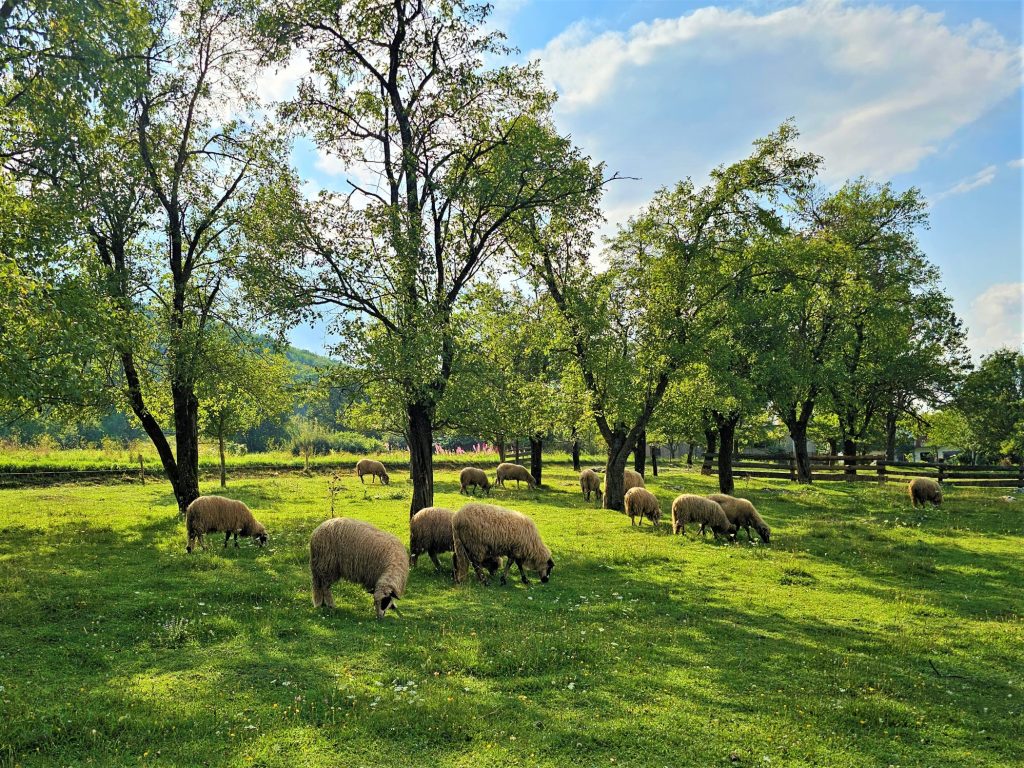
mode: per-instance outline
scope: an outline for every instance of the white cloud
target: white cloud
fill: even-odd
[[[1016,159],[1008,162],[1007,166],[1011,168],[1024,168],[1024,158]]]
[[[311,72],[308,58],[301,51],[283,64],[266,67],[257,73],[255,80],[255,91],[262,105],[267,105],[295,97],[299,81]]]
[[[545,73],[561,94],[559,113],[575,132],[608,134],[616,124],[634,126],[633,139],[643,136],[643,152],[690,141],[696,151],[717,140],[716,150],[744,148],[750,140],[792,114],[805,134],[804,145],[825,156],[831,180],[861,174],[884,177],[913,170],[926,157],[939,151],[957,130],[973,122],[1020,87],[1022,51],[981,21],[954,29],[944,24],[942,15],[914,7],[845,4],[836,0],[810,0],[801,4],[761,14],[745,9],[703,8],[680,17],[637,24],[627,31],[599,31],[585,22],[574,24],[530,57],[541,58]],[[731,156],[718,154],[709,165]]]
[[[971,176],[962,179],[947,189],[933,196],[931,201],[934,203],[951,196],[959,195],[987,185],[993,182],[996,176],[998,168],[996,165],[989,165]]]
[[[344,163],[340,158],[324,149],[317,147],[316,152],[317,158],[315,162],[315,168],[329,175],[333,175],[342,176],[346,174],[346,167]]]
[[[967,315],[968,335],[969,345],[976,356],[989,353],[1001,347],[1021,348],[1024,342],[1024,282],[993,284],[972,301]]]

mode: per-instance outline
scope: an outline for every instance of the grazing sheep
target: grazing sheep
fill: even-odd
[[[636,487],[643,488],[646,486],[642,475],[634,470],[626,469],[624,472],[624,489],[627,491]]]
[[[474,495],[476,494],[475,487],[480,487],[489,496],[491,485],[486,473],[482,470],[474,467],[466,467],[461,470],[460,475],[460,493],[466,493],[468,496],[468,488],[474,485]]]
[[[527,483],[530,489],[535,488],[536,484],[534,479],[527,469],[521,465],[505,462],[497,467],[495,484],[503,488],[506,480],[516,480],[518,489],[520,481]]]
[[[770,528],[761,517],[754,506],[749,500],[738,498],[724,494],[711,494],[707,498],[718,503],[724,511],[730,523],[736,527],[737,534],[740,527],[744,527],[748,535],[748,541],[752,540],[750,529],[752,525],[764,543],[769,543],[770,535]]]
[[[673,501],[672,508],[672,528],[674,534],[685,533],[685,523],[690,522],[700,523],[699,531],[703,536],[706,525],[711,528],[716,538],[720,536],[730,539],[735,537],[736,528],[730,523],[723,508],[716,502],[704,497],[692,494],[682,494]]]
[[[602,497],[601,485],[601,478],[593,469],[584,469],[580,474],[580,486],[586,500],[590,502],[590,497],[592,493],[596,495],[596,500],[600,501]]]
[[[190,503],[186,511],[187,544],[186,551],[191,554],[195,542],[205,547],[203,538],[206,533],[225,532],[224,548],[226,548],[229,540],[233,534],[235,547],[238,547],[238,535],[252,537],[261,547],[267,543],[268,535],[265,527],[256,520],[251,511],[243,502],[218,496],[201,496]]]
[[[655,495],[644,488],[634,487],[627,491],[624,497],[625,514],[630,517],[633,526],[635,517],[640,517],[640,527],[644,518],[650,519],[655,526],[659,524],[661,513],[660,503]]]
[[[347,518],[332,518],[320,524],[313,533],[310,542],[310,564],[313,606],[335,607],[330,587],[340,579],[360,584],[372,595],[377,618],[382,619],[389,608],[397,610],[396,601],[404,594],[409,570],[409,555],[398,538],[365,522]]]
[[[455,582],[462,583],[471,564],[474,568],[479,582],[488,584],[480,566],[490,558],[507,557],[505,568],[501,576],[501,584],[506,584],[508,572],[513,562],[518,566],[522,583],[529,584],[525,572],[527,568],[538,572],[542,583],[548,582],[554,564],[549,548],[544,544],[534,522],[521,513],[488,504],[478,503],[467,503],[455,514],[452,525],[456,558]]]
[[[361,459],[356,466],[356,472],[362,484],[364,475],[371,475],[371,484],[378,476],[384,485],[388,485],[390,481],[389,475],[381,462],[369,459]]]
[[[412,567],[416,566],[419,554],[427,552],[437,571],[441,572],[442,568],[437,556],[439,553],[454,552],[454,546],[452,530],[452,521],[454,514],[451,510],[438,507],[427,507],[416,513],[410,521],[410,560]],[[482,563],[490,572],[492,576],[501,567],[500,559],[490,558]]]
[[[941,506],[943,493],[941,487],[937,481],[931,478],[918,477],[911,480],[908,487],[908,490],[912,503],[915,508],[919,505],[924,506],[927,502],[931,502],[935,506]]]

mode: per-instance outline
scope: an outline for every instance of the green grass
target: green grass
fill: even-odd
[[[772,545],[727,545],[633,527],[625,517],[584,504],[570,469],[548,466],[544,491],[496,491],[495,500],[534,516],[557,565],[547,586],[454,586],[425,559],[411,575],[400,618],[374,621],[370,596],[350,584],[335,586],[336,611],[316,612],[309,601],[308,535],[328,514],[327,477],[291,475],[234,481],[227,492],[249,503],[271,531],[271,546],[184,553],[185,533],[166,485],[74,485],[0,491],[0,765],[423,766],[541,765],[548,766],[1004,766],[1020,763],[1024,700],[1024,543],[1019,510],[990,489],[952,489],[943,508],[913,511],[899,488],[836,484],[810,488],[751,482],[737,490],[753,499],[773,528]],[[337,500],[337,512],[370,521],[405,538],[410,487],[403,472],[388,488],[362,486],[350,476]],[[667,510],[679,491],[712,492],[712,479],[675,470],[650,483]],[[437,504],[460,504],[454,472],[441,472]]]

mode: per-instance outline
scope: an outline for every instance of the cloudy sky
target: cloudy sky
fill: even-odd
[[[497,0],[493,20],[526,59],[538,59],[559,97],[555,115],[560,129],[611,170],[640,179],[614,184],[604,199],[609,231],[644,204],[655,189],[690,175],[700,181],[713,166],[746,156],[751,142],[794,116],[806,148],[825,156],[824,182],[832,185],[859,174],[922,190],[931,203],[931,228],[920,235],[925,252],[941,269],[944,283],[970,328],[970,344],[976,355],[1024,341],[1022,254],[1022,10],[1018,0],[961,0],[957,2],[843,2],[839,0],[706,2],[666,0]],[[312,187],[343,188],[344,168],[301,141],[295,149],[295,162]],[[303,68],[298,61],[264,82],[268,96],[285,96]],[[294,343],[320,352],[327,343],[321,326],[297,328]]]

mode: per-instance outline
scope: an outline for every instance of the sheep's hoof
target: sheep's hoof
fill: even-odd
[[[507,579],[505,576],[501,576],[503,577],[500,577],[500,585],[502,586],[506,586],[507,584]]]
[[[527,579],[528,578],[523,577],[522,579],[521,577],[521,583],[528,586],[532,583]]]

